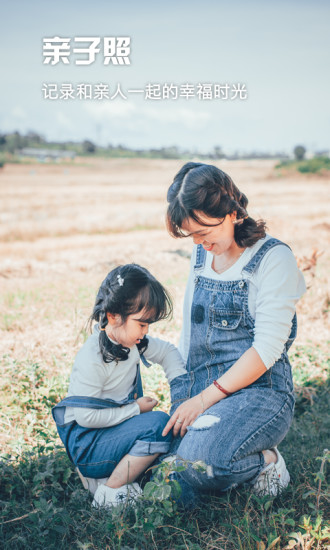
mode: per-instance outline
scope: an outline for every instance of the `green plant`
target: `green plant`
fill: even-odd
[[[323,170],[330,170],[330,158],[326,157],[315,157],[315,158],[304,161],[300,163],[297,167],[298,171],[302,173],[315,173],[319,172]]]
[[[322,524],[322,516],[317,516],[313,522],[310,516],[302,516],[299,526],[302,531],[297,532],[293,532],[289,534],[290,539],[288,544],[284,549],[290,550],[294,549],[301,550],[308,550],[311,548],[323,549],[329,548],[330,540],[330,532],[329,527]]]
[[[297,171],[304,174],[313,173],[321,173],[326,172],[330,170],[330,158],[323,156],[315,157],[311,159],[303,160],[286,160],[282,161],[275,166],[276,170],[284,169],[286,171]]]
[[[322,457],[317,457],[316,461],[317,460],[321,461],[320,470],[314,475],[317,486],[316,488],[312,488],[307,492],[303,496],[303,498],[307,498],[311,496],[311,495],[315,496],[316,500],[315,504],[310,502],[309,505],[312,509],[313,507],[318,514],[320,506],[320,500],[323,499],[329,503],[330,501],[330,493],[326,486],[324,490],[322,486],[326,481],[326,471],[327,465],[330,461],[330,452],[328,449],[324,449]]]
[[[198,508],[192,511],[179,509],[178,483],[170,475],[174,465],[164,463],[152,469],[152,478],[145,483],[143,500],[134,508],[126,506],[110,511],[92,509],[90,495],[83,487],[57,435],[51,415],[51,408],[66,391],[67,380],[63,373],[63,364],[57,365],[51,357],[46,365],[31,361],[15,361],[8,354],[2,358],[2,416],[7,453],[0,462],[0,505],[2,518],[0,522],[0,546],[7,550],[22,550],[29,547],[38,550],[63,550],[81,548],[121,550],[187,550],[264,550],[268,549],[325,550],[329,544],[326,518],[329,504],[326,481],[329,453],[323,450],[328,447],[329,417],[325,413],[329,408],[329,386],[326,380],[327,358],[323,350],[310,344],[305,346],[296,346],[291,355],[298,400],[298,405],[293,424],[280,449],[286,460],[292,480],[287,490],[277,498],[252,495],[249,487],[241,487],[223,494],[206,494]],[[144,377],[152,389],[159,379],[147,378],[155,374],[146,368]],[[165,402],[170,403],[165,382],[161,389]]]

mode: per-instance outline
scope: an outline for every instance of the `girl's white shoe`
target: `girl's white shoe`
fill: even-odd
[[[106,482],[108,478],[106,478],[96,479],[83,476],[79,469],[77,467],[76,470],[82,483],[84,488],[90,491],[92,495],[94,495],[99,485],[102,484],[106,483]]]
[[[282,456],[276,447],[275,447],[270,450],[274,451],[277,456],[277,462],[268,464],[265,468],[259,475],[253,485],[252,489],[254,493],[260,496],[268,495],[272,496],[276,496],[282,492],[288,485],[290,481],[290,476],[284,460]]]
[[[106,507],[108,508],[122,504],[129,503],[133,503],[142,495],[142,491],[137,482],[131,484],[125,485],[115,489],[103,484],[99,485],[95,492],[94,497],[92,504],[93,507]]]

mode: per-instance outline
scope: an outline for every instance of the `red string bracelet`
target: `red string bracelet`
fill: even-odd
[[[214,380],[213,384],[217,387],[217,389],[224,393],[226,396],[230,396],[234,394],[233,393],[226,390],[216,381],[218,380]]]

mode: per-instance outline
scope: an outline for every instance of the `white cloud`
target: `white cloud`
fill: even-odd
[[[114,100],[111,102],[107,102],[97,103],[93,102],[84,104],[84,107],[88,114],[93,116],[97,121],[102,121],[111,119],[116,118],[123,118],[125,119],[130,117],[136,110],[136,108],[133,103],[126,100]]]

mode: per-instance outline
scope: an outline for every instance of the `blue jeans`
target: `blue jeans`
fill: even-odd
[[[203,461],[207,466],[206,472],[202,473],[194,469],[190,463],[185,471],[181,472],[179,478],[191,485],[196,490],[202,491],[215,489],[223,491],[254,479],[265,466],[262,450],[274,447],[280,443],[289,429],[293,418],[294,402],[293,398],[267,388],[256,388],[252,386],[238,392],[207,409],[189,428],[184,438],[176,438],[170,453],[176,452],[178,459],[185,461]]]
[[[251,385],[220,401],[208,409],[196,419],[182,439],[178,437],[173,441],[169,454],[176,454],[179,461],[203,461],[207,467],[203,472],[196,470],[189,463],[186,469],[175,476],[181,485],[182,491],[181,501],[186,506],[192,504],[199,494],[211,489],[222,491],[253,480],[258,476],[265,465],[262,451],[278,445],[285,436],[292,422],[294,406],[292,375],[287,353],[296,333],[296,317],[294,317],[291,332],[282,355],[275,364]],[[191,313],[191,329],[190,346],[187,367],[187,373],[173,380],[171,384],[172,414],[183,401],[198,394],[224,373],[252,346],[254,335],[254,321],[248,309],[248,276],[257,268],[265,254],[272,247],[282,243],[274,239],[268,239],[243,269],[243,279],[235,281],[220,281],[203,277],[199,272],[204,265],[206,253],[202,247],[198,246],[195,270],[195,287]]]
[[[147,456],[158,453],[166,453],[169,449],[172,438],[171,432],[163,438],[162,432],[169,419],[168,415],[161,411],[153,411],[137,415],[117,425],[105,428],[85,428],[80,426],[74,421],[66,423],[64,419],[66,406],[75,407],[83,407],[99,409],[118,407],[133,402],[135,395],[142,396],[142,387],[139,372],[133,390],[125,400],[118,402],[108,399],[102,399],[80,396],[72,396],[66,398],[53,408],[52,413],[57,426],[58,432],[70,459],[79,469],[84,476],[98,479],[99,478],[109,477],[121,459],[127,454],[134,456]]]

